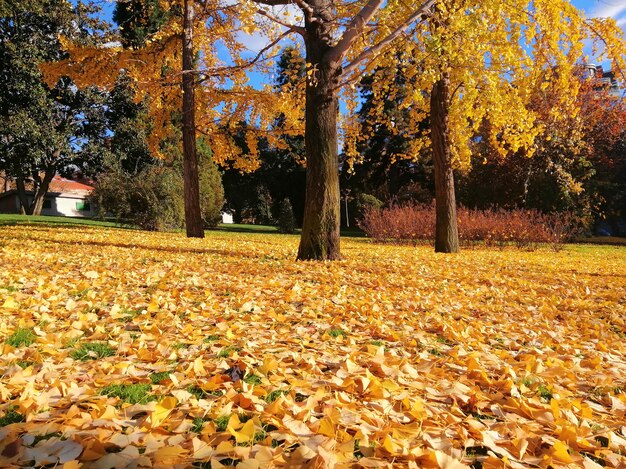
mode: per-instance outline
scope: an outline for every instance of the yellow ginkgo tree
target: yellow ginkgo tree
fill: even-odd
[[[414,152],[406,157],[417,157],[421,148],[430,147],[434,165],[436,208],[435,250],[439,252],[455,252],[459,250],[453,168],[468,169],[473,141],[487,122],[489,144],[503,157],[518,152],[532,158],[537,137],[548,131],[533,109],[532,101],[537,95],[537,89],[550,94],[552,123],[557,126],[560,119],[570,118],[578,112],[578,96],[581,86],[581,67],[585,60],[584,47],[587,41],[598,46],[598,59],[610,58],[618,71],[623,71],[626,48],[622,32],[611,19],[586,19],[582,12],[565,0],[538,0],[523,2],[496,0],[448,0],[438,2],[432,10],[428,21],[419,25],[399,44],[399,49],[388,54],[388,60],[400,61],[412,92],[407,93],[400,106],[409,111],[413,122],[429,122],[429,131],[411,143]],[[393,74],[383,67],[374,72],[372,83],[375,107],[383,109]],[[351,135],[352,140],[367,139],[365,135]],[[351,144],[345,148],[354,149],[357,145]]]

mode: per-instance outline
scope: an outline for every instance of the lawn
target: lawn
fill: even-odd
[[[626,459],[626,248],[611,246],[566,247],[562,252],[473,249],[457,255],[437,255],[428,247],[376,245],[358,237],[342,240],[343,261],[332,263],[294,262],[298,237],[263,233],[209,232],[204,240],[187,239],[180,233],[156,233],[89,226],[18,225],[0,226],[0,375],[0,466],[115,467],[377,467],[625,467]]]

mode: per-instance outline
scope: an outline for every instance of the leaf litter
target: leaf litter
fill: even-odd
[[[0,228],[3,243],[0,252],[0,339],[3,352],[0,364],[0,461],[3,466],[110,467],[444,467],[586,467],[624,467],[626,463],[626,251],[622,248],[567,248],[563,252],[472,249],[455,256],[435,255],[429,247],[382,246],[359,240],[343,240],[344,261],[329,263],[293,262],[297,237],[210,232],[204,240],[189,240],[180,235],[117,230],[17,226]]]

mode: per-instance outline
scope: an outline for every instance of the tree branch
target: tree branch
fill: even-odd
[[[266,11],[262,9],[258,9],[256,13],[261,15],[282,26],[287,27],[288,31],[292,31],[297,33],[304,37],[306,36],[306,32],[305,28],[300,26],[294,25],[284,22],[270,14]]]
[[[362,62],[367,58],[378,53],[405,32],[414,21],[427,14],[427,11],[439,0],[426,0],[417,10],[398,27],[393,31],[384,39],[377,44],[371,47],[366,49],[362,52],[351,62],[343,68],[343,74],[346,75],[350,73]]]
[[[185,70],[180,73],[194,73],[203,76],[195,83],[200,84],[212,77],[223,75],[225,73],[248,68],[254,65],[263,55],[266,52],[272,48],[292,31],[286,31],[272,42],[259,51],[255,57],[248,61],[240,65],[220,67],[209,70]]]
[[[381,6],[384,0],[369,0],[367,3],[351,21],[347,27],[338,43],[328,52],[328,58],[334,62],[340,62],[345,54],[359,34],[361,34],[366,26]]]

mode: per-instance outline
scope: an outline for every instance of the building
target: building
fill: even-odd
[[[41,214],[53,216],[88,217],[92,217],[96,215],[97,211],[90,200],[94,187],[84,182],[73,181],[56,175],[52,180],[45,197]],[[10,180],[4,177],[0,179],[0,213],[20,213],[20,203],[18,193],[14,183]],[[33,201],[34,193],[32,190],[27,190],[26,193],[29,203]]]
[[[584,74],[585,78],[595,79],[599,81],[599,86],[603,89],[607,89],[611,95],[613,95],[618,98],[622,96],[618,82],[613,71],[604,71],[603,65],[587,64],[584,67]]]

